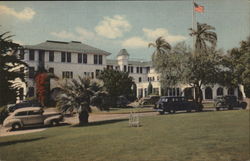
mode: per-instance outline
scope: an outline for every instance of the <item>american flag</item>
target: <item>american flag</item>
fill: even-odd
[[[201,12],[200,13],[204,12],[204,6],[201,6],[196,3],[194,3],[194,8],[195,6],[194,10],[197,12]]]

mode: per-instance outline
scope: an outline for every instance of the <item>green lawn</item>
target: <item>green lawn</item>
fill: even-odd
[[[141,113],[144,112],[154,112],[156,111],[152,108],[154,107],[145,107],[143,108],[138,107],[134,108],[110,108],[109,111],[101,111],[96,109],[92,110],[93,113],[98,114],[129,114],[131,112]]]
[[[41,132],[16,136],[0,137],[0,160],[11,161],[245,161],[249,159],[249,110],[236,110],[232,111],[207,112],[195,113],[183,113],[168,115],[161,115],[141,118],[142,126],[137,128],[128,127],[128,120],[107,121],[96,123],[89,126],[81,127],[63,126],[49,129]]]

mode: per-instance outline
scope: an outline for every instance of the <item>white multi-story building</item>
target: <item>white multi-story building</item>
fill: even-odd
[[[129,72],[130,76],[133,77],[137,87],[137,98],[148,96],[148,86],[150,81],[153,87],[153,93],[159,95],[164,95],[175,96],[187,94],[191,90],[186,90],[189,86],[183,85],[169,89],[163,93],[160,82],[160,75],[153,69],[151,61],[147,61],[132,59],[130,59],[128,53],[125,48],[121,50],[116,57],[117,58],[112,60],[107,58],[111,53],[90,46],[76,41],[67,42],[53,41],[48,41],[35,45],[26,45],[23,52],[24,56],[24,61],[29,65],[27,83],[27,87],[23,87],[22,91],[30,96],[35,96],[35,88],[34,75],[39,65],[44,66],[49,72],[53,73],[60,78],[76,78],[79,76],[89,76],[95,79],[97,74],[105,68]],[[237,89],[223,87],[219,85],[214,85],[212,86],[206,86],[202,87],[203,94],[203,98],[207,100],[211,100],[220,95],[233,94],[237,96],[239,95],[239,90]],[[57,87],[56,81],[51,81],[51,90]]]

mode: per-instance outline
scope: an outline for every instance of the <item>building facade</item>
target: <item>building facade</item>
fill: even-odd
[[[160,95],[177,96],[191,94],[194,92],[187,90],[190,87],[186,85],[180,85],[163,91],[160,82],[160,75],[153,69],[151,61],[147,61],[132,59],[129,58],[129,54],[126,49],[123,49],[117,54],[116,59],[108,59],[107,57],[112,54],[106,51],[75,41],[68,42],[54,41],[47,41],[36,45],[29,45],[25,46],[22,52],[24,61],[29,65],[27,72],[26,84],[23,84],[20,92],[24,92],[24,97],[19,99],[18,101],[22,101],[27,96],[31,97],[35,95],[36,91],[35,86],[34,75],[39,66],[44,66],[49,72],[53,73],[62,80],[66,79],[75,78],[79,76],[88,76],[94,78],[98,75],[98,73],[106,68],[109,69],[118,70],[128,72],[136,84],[137,88],[137,97],[140,98],[148,95],[148,86],[150,81],[153,87],[153,94]],[[202,87],[203,97],[206,100],[212,100],[218,96],[229,94],[239,96],[239,92],[244,90],[223,87],[219,85],[214,85],[212,86],[206,86]],[[57,81],[51,80],[51,90],[57,87]]]

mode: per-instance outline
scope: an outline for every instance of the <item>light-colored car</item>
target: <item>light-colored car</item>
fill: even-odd
[[[62,115],[59,113],[44,114],[44,112],[42,108],[40,107],[29,107],[25,108],[19,109],[10,114],[4,121],[3,124],[4,127],[10,127],[15,130],[23,127],[29,126],[46,125],[50,125],[54,126],[58,125],[62,120],[63,122],[63,115]]]

